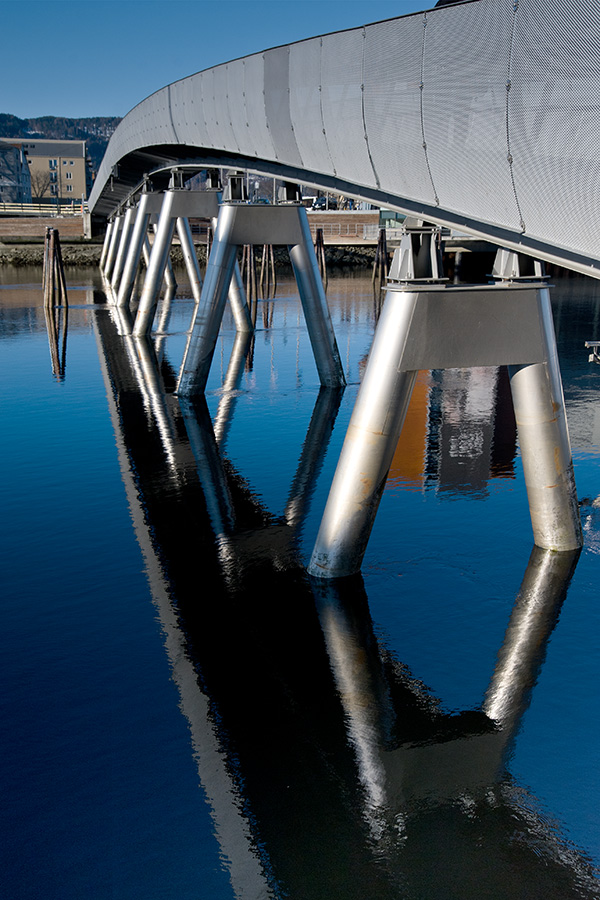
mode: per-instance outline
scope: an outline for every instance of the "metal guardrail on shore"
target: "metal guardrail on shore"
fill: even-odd
[[[317,227],[322,230],[324,239],[338,237],[347,240],[351,238],[361,241],[377,243],[379,232],[379,224],[374,224],[346,222],[340,223],[329,223],[319,220],[319,222],[309,222],[313,240],[316,236]]]
[[[76,202],[68,202],[64,203],[53,204],[37,203],[0,203],[0,215],[23,216],[63,217],[78,216],[80,217],[89,212],[87,203]]]

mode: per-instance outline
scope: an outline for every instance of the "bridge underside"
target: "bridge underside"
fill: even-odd
[[[109,217],[134,194],[147,174],[156,189],[165,189],[172,166],[241,168],[342,193],[478,235],[485,239],[600,278],[599,210],[600,82],[597,65],[600,42],[600,11],[593,0],[564,0],[558,5],[535,0],[471,0],[272,49],[197,73],[152,94],[126,116],[111,139],[89,202],[94,216]]]

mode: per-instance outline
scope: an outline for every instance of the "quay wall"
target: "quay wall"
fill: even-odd
[[[24,266],[43,265],[43,240],[9,239],[0,236],[0,265]],[[352,267],[373,266],[376,248],[369,246],[356,246],[345,244],[340,246],[328,245],[324,248],[327,266]],[[64,238],[60,229],[62,257],[65,267],[69,266],[78,267],[88,265],[99,265],[102,249],[102,242],[94,242]],[[290,267],[289,258],[286,248],[275,248],[275,260],[278,267]],[[178,245],[174,245],[171,250],[171,260],[174,265],[184,265],[182,252]],[[201,265],[206,264],[206,245],[196,243],[196,252]],[[256,247],[256,257],[259,262],[261,258],[262,247]]]

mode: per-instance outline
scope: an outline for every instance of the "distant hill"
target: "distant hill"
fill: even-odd
[[[69,140],[85,140],[93,171],[97,172],[109,140],[122,118],[116,117],[69,118],[50,116],[22,119],[10,114],[0,113],[0,138],[7,138]]]

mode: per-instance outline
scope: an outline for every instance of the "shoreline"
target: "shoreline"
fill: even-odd
[[[7,265],[19,267],[43,265],[44,246],[42,242],[5,241],[0,239],[0,265]],[[325,245],[326,264],[332,267],[349,268],[365,268],[373,265],[376,248],[351,245]],[[80,267],[88,265],[98,265],[102,254],[102,243],[77,242],[61,241],[62,260],[65,267]],[[287,250],[283,247],[276,247],[274,255],[277,268],[291,267]],[[171,260],[174,265],[179,266],[184,264],[183,254],[179,246],[174,246],[171,250]],[[206,265],[206,246],[201,244],[196,246],[196,252],[200,265]],[[262,256],[262,246],[256,246],[256,258],[259,263]]]

